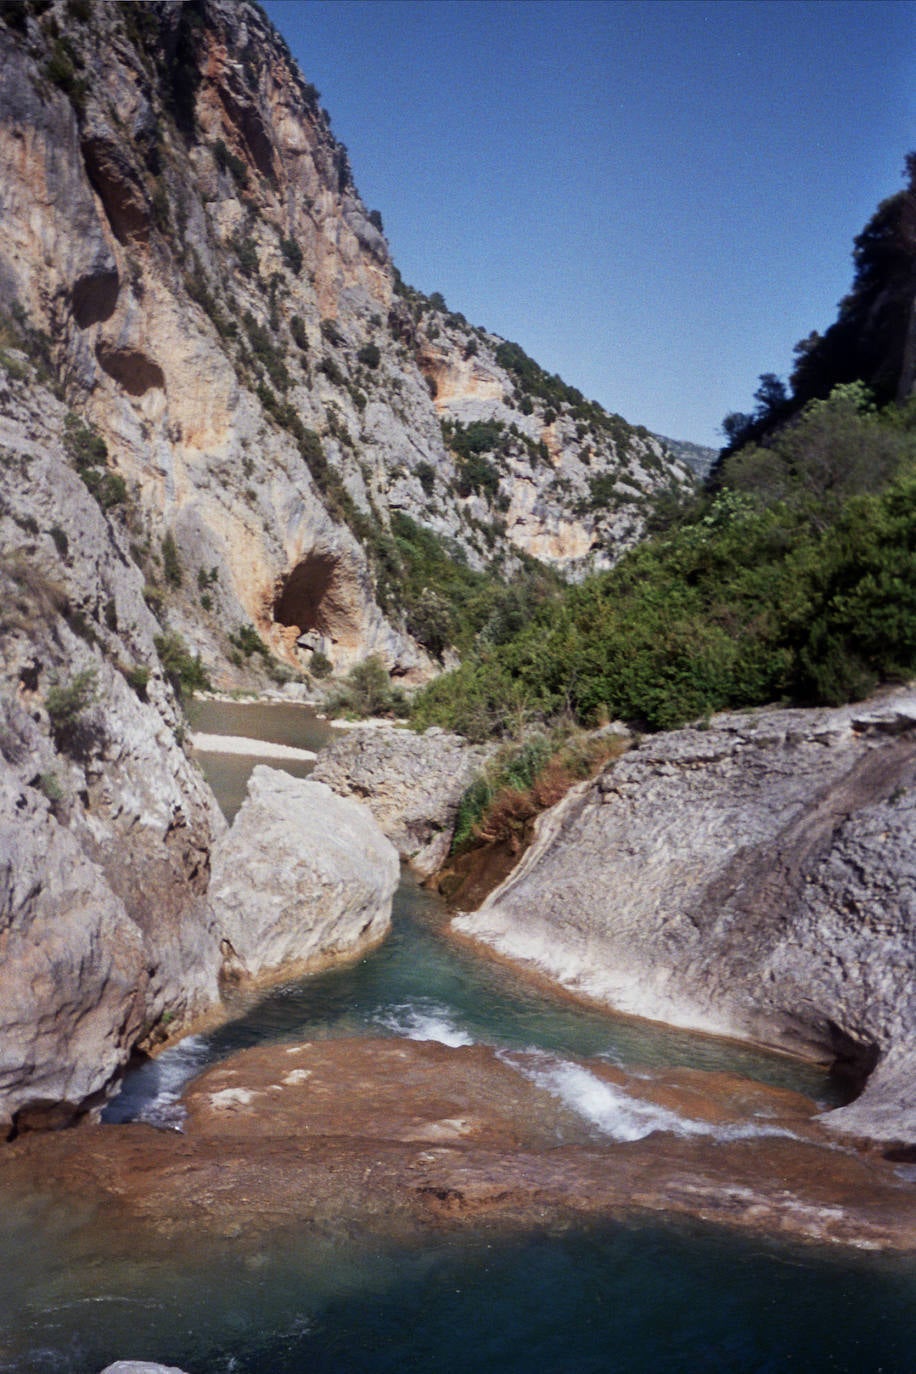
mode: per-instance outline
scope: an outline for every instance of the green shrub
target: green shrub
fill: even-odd
[[[228,637],[233,646],[247,659],[256,654],[266,660],[270,658],[270,652],[252,625],[243,623],[235,632],[231,632]]]
[[[150,678],[150,669],[145,665],[134,665],[123,669],[125,679],[141,700],[146,702],[148,685]]]
[[[549,602],[521,627],[512,624],[511,606],[503,604],[510,634],[479,643],[459,669],[430,684],[415,699],[412,716],[418,725],[440,724],[477,738],[517,729],[517,723],[570,711],[583,725],[618,716],[641,728],[668,729],[723,708],[757,705],[776,700],[835,703],[860,696],[881,681],[903,678],[916,671],[916,556],[911,533],[916,524],[916,468],[906,430],[888,447],[888,422],[866,414],[855,416],[838,403],[831,416],[818,409],[751,464],[746,451],[724,472],[724,490],[677,515],[661,535],[636,547],[612,570],[567,590],[560,604]],[[860,491],[863,481],[880,485],[902,463],[900,475],[878,491]],[[824,424],[838,436],[827,444]]]
[[[330,318],[325,318],[321,320],[320,329],[322,336],[328,343],[335,347],[341,346],[346,342],[336,321]]]
[[[556,752],[548,737],[544,735],[536,735],[520,745],[505,749],[487,771],[476,778],[464,793],[459,804],[452,844],[452,852],[462,849],[477,835],[482,821],[500,794],[510,792],[518,794],[528,792]]]
[[[107,470],[108,452],[106,443],[96,430],[71,412],[65,419],[63,437],[64,448],[73,462],[79,475],[102,509],[107,510],[126,502],[128,494],[125,480],[120,475]]]
[[[346,385],[347,379],[345,375],[332,357],[325,355],[318,365],[318,371],[327,377],[333,386],[342,387]]]
[[[281,250],[285,263],[296,276],[300,273],[303,262],[303,256],[302,251],[297,241],[291,238],[283,238],[280,244]]]
[[[108,452],[106,443],[93,427],[89,425],[72,412],[65,417],[64,428],[64,447],[78,469],[91,466],[97,466],[107,463]]]
[[[228,171],[240,189],[246,188],[248,180],[248,170],[244,161],[230,150],[222,139],[217,139],[210,146],[215,159],[220,170],[224,172]]]
[[[128,495],[125,480],[118,474],[107,472],[103,473],[94,468],[80,469],[80,476],[100,507],[105,511],[125,503]]]
[[[168,234],[171,229],[171,211],[168,190],[161,180],[157,179],[152,193],[151,204],[153,219],[158,229],[164,234]]]
[[[77,754],[83,752],[88,741],[83,714],[95,701],[97,696],[97,679],[95,669],[89,668],[80,672],[65,684],[56,684],[50,688],[45,699],[45,707],[48,714],[53,737],[58,748],[63,751]]]
[[[481,455],[475,454],[459,461],[457,477],[457,490],[460,497],[467,497],[474,493],[478,494],[491,501],[496,497],[499,491],[500,477],[498,470],[489,460]]]
[[[436,473],[435,469],[432,465],[425,461],[421,461],[415,468],[415,474],[420,482],[422,489],[427,497],[431,496],[434,490]]]
[[[333,671],[333,666],[329,658],[321,650],[317,650],[312,653],[309,665],[309,672],[316,678],[323,679],[331,675]]]
[[[161,636],[156,636],[154,641],[163,671],[181,701],[197,691],[209,690],[211,686],[210,678],[199,656],[191,654],[181,636],[176,632],[170,632]]]
[[[183,572],[176,544],[172,532],[168,530],[162,541],[163,572],[167,583],[174,588],[181,587],[183,580]]]
[[[257,321],[250,311],[246,311],[242,322],[249,340],[254,357],[266,372],[273,386],[282,391],[286,391],[292,382],[285,364],[283,353],[275,344],[268,329]]]
[[[352,668],[338,690],[328,697],[326,707],[333,714],[344,714],[357,717],[405,714],[407,709],[403,694],[392,688],[389,675],[382,659],[377,655],[373,655]]]
[[[38,787],[46,798],[53,806],[62,802],[65,797],[65,791],[56,772],[48,771],[40,774],[38,778]]]
[[[320,437],[315,431],[309,428],[304,428],[299,441],[299,452],[313,476],[326,470],[326,460]]]
[[[499,420],[475,421],[465,427],[458,421],[444,427],[444,437],[450,449],[458,456],[466,460],[498,449],[502,445],[504,426]]]
[[[308,352],[309,348],[309,343],[304,321],[298,316],[293,316],[290,320],[290,331],[293,339],[298,348],[304,352]]]
[[[256,245],[252,237],[247,237],[234,240],[232,244],[240,269],[245,277],[250,277],[258,276],[259,264]]]
[[[22,380],[28,377],[28,370],[26,366],[16,359],[12,357],[4,350],[0,347],[0,367],[2,367],[9,377],[15,380]]]
[[[377,369],[381,360],[381,354],[377,345],[373,342],[370,342],[358,349],[357,358],[359,362],[373,370]]]
[[[50,54],[44,66],[44,76],[65,93],[78,111],[82,111],[85,101],[87,86],[86,79],[78,75],[76,69],[78,61],[72,45],[65,37],[53,39]]]

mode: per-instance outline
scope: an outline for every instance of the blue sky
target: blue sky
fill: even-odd
[[[368,207],[380,210],[394,259],[406,281],[428,293],[438,291],[470,320],[521,344],[537,361],[609,408],[662,434],[719,446],[718,425],[729,410],[751,409],[760,372],[789,373],[794,342],[831,322],[851,280],[851,243],[881,200],[901,188],[904,155],[916,145],[916,2],[897,0],[515,0],[269,0],[264,5],[328,109],[336,136],[347,145],[357,187]]]

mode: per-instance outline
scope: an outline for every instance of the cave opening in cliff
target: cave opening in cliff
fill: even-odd
[[[278,582],[273,603],[273,616],[276,623],[296,628],[300,634],[312,630],[335,641],[347,638],[357,627],[354,593],[356,589],[351,570],[341,558],[329,552],[312,550]]]

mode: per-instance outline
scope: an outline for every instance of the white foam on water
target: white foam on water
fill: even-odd
[[[684,1136],[707,1135],[721,1141],[762,1136],[792,1136],[792,1131],[752,1121],[725,1126],[685,1117],[667,1108],[628,1093],[623,1089],[599,1077],[583,1066],[554,1056],[536,1052],[528,1052],[523,1061],[511,1054],[501,1054],[501,1058],[554,1096],[604,1135],[618,1141],[636,1141],[658,1131]]]
[[[435,1041],[450,1047],[468,1046],[474,1043],[473,1038],[457,1026],[449,1009],[432,1002],[421,1001],[395,1005],[381,1009],[372,1017],[376,1022],[404,1038],[421,1041]]]
[[[186,1113],[179,1100],[184,1088],[210,1061],[210,1050],[205,1037],[191,1035],[183,1039],[175,1046],[127,1076],[121,1093],[106,1110],[105,1116],[108,1121],[139,1121],[162,1128],[181,1130]]]

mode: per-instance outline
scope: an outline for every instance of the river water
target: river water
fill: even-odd
[[[198,1374],[283,1374],[477,1371],[659,1372],[846,1371],[850,1374],[905,1374],[916,1369],[916,1261],[735,1237],[694,1223],[557,1226],[510,1239],[484,1227],[403,1247],[353,1235],[332,1240],[304,1231],[240,1256],[231,1241],[200,1240],[177,1255],[148,1235],[130,1234],[76,1201],[66,1214],[37,1195],[4,1202],[0,1223],[0,1371],[64,1371],[93,1374],[116,1357],[156,1359]],[[643,1067],[672,1065],[727,1070],[834,1102],[836,1095],[823,1073],[785,1058],[576,1006],[447,941],[442,903],[405,876],[396,900],[392,935],[359,964],[279,987],[238,1010],[237,1019],[206,1036],[191,1037],[133,1075],[107,1115],[112,1121],[142,1118],[167,1127],[180,1124],[179,1090],[191,1074],[240,1048],[271,1040],[386,1034],[543,1051],[556,1070],[559,1091],[600,1130],[629,1140],[661,1123],[628,1120],[589,1083],[561,1073],[567,1055]],[[320,748],[328,728],[300,707],[198,703],[191,724],[196,728]],[[254,759],[215,754],[201,760],[228,815],[238,806]]]

